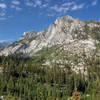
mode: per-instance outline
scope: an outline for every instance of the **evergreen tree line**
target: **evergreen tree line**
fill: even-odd
[[[81,100],[99,100],[100,96],[100,61],[99,57],[94,57],[96,56],[86,59],[85,60],[86,66],[88,69],[88,75],[86,76],[82,74],[81,73],[77,74],[70,69],[69,67],[65,69],[59,68],[56,63],[54,64],[53,64],[52,68],[47,66],[43,66],[43,65],[45,58],[40,56],[36,56],[32,58],[22,58],[21,56],[17,55],[11,55],[6,57],[4,56],[0,56],[0,68],[4,71],[0,73],[0,95],[9,96],[9,95],[17,98],[15,99],[18,100],[68,100],[69,97],[71,97],[75,87],[76,86],[81,95]]]

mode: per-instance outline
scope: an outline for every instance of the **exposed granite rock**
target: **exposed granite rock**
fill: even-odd
[[[37,33],[33,31],[25,32],[21,38],[17,41],[13,43],[6,48],[2,51],[1,50],[0,55],[5,54],[3,55],[8,55],[12,53],[24,52],[22,53],[29,56],[31,56],[38,51],[45,47],[51,47],[55,45],[59,45],[59,44],[64,46],[65,48],[63,49],[68,50],[74,52],[78,54],[79,54],[83,51],[87,52],[86,53],[86,55],[90,55],[92,51],[96,49],[95,43],[96,45],[97,41],[99,44],[99,41],[93,38],[91,34],[91,32],[95,32],[97,31],[91,31],[95,28],[93,27],[98,28],[100,29],[100,24],[97,23],[100,23],[95,21],[87,22],[77,19],[75,19],[69,16],[65,16],[61,18],[57,18],[56,21],[52,24],[51,24],[49,28],[42,31],[38,32]],[[100,33],[99,29],[98,32],[99,33]],[[94,34],[96,33],[92,33]]]

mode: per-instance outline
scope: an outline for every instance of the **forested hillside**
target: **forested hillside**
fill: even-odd
[[[52,24],[46,29],[42,31],[38,32],[31,31],[25,32],[24,33],[19,39],[0,51],[0,94],[1,98],[3,96],[5,100],[100,100],[100,21],[83,21],[79,19],[75,19],[70,16],[63,16],[65,17],[57,18],[56,21]]]
[[[53,62],[50,64],[44,62],[48,59],[53,59],[52,56],[50,56],[54,50],[56,49],[55,47],[50,49],[45,49],[41,51],[40,51],[31,58],[24,57],[20,54],[7,56],[8,57],[2,56],[0,58],[0,95],[3,96],[4,96],[5,100],[9,100],[8,97],[11,100],[99,100],[100,96],[100,62],[100,58],[96,56],[89,57],[87,58],[84,54],[85,67],[87,67],[87,74],[81,73],[81,71],[80,70],[77,74],[75,71],[71,70],[70,64],[65,64],[65,67],[58,67],[59,63],[58,65],[57,62]],[[78,60],[78,56],[74,55],[69,58],[68,55],[64,54],[64,51],[63,54],[64,59],[73,59],[73,61],[77,62]],[[75,97],[71,95],[75,94],[72,92],[77,92],[80,94],[78,99],[75,99]],[[56,51],[55,55],[56,53],[55,57],[59,58],[58,57],[58,55]],[[75,88],[77,88],[77,91],[75,91]],[[60,57],[62,58],[62,56],[59,56]],[[73,99],[68,99],[71,98]]]

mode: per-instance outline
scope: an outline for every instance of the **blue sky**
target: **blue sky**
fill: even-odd
[[[56,19],[57,17],[66,16],[64,15],[69,15],[75,18],[79,18],[83,20],[92,20],[97,19],[95,20],[100,20],[100,0],[0,0],[0,42],[4,41],[11,42],[15,41],[16,40],[26,31],[33,30],[37,32],[44,29],[49,27],[49,25],[53,23]]]

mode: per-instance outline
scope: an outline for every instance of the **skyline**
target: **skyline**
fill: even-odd
[[[82,0],[54,0],[56,1],[52,0],[10,0],[8,1],[4,0],[0,0],[0,42],[4,41],[11,42],[16,41],[21,35],[22,37],[23,32],[30,31],[28,30],[33,30],[37,32],[49,27],[49,25],[53,23],[56,19],[58,17],[60,17],[68,15],[73,17],[74,18],[78,18],[82,20],[100,20],[100,16],[99,12],[100,6],[100,1],[98,0],[90,0],[86,1]]]

